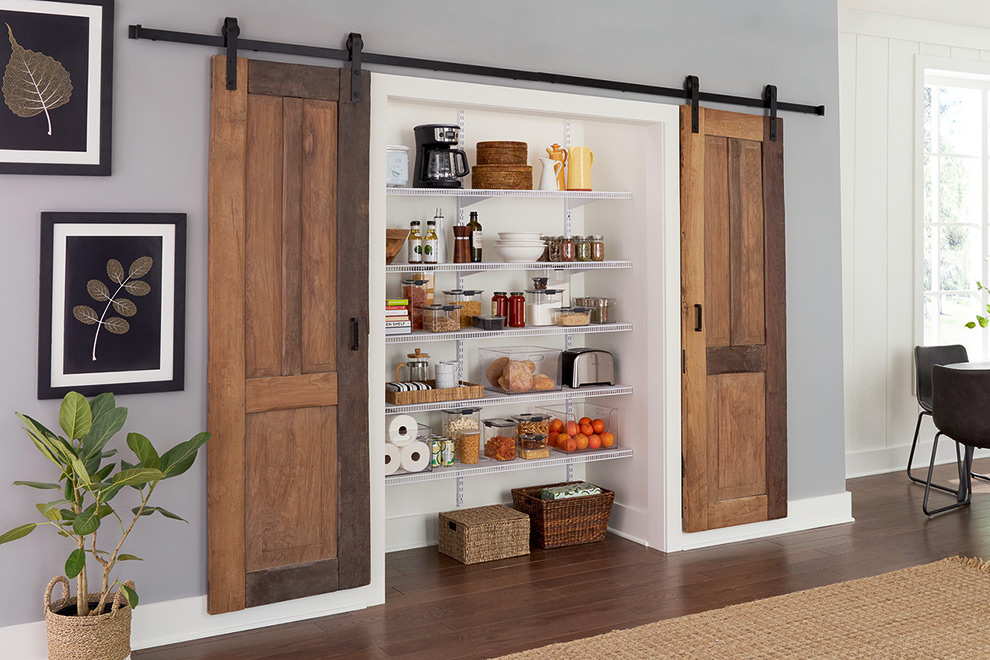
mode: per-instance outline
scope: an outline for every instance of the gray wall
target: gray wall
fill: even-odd
[[[119,401],[131,410],[127,429],[140,431],[162,444],[183,440],[205,427],[207,176],[208,133],[208,48],[127,40],[127,24],[212,33],[227,14],[238,17],[245,37],[339,46],[349,31],[362,32],[369,51],[557,72],[678,87],[687,73],[699,75],[703,89],[754,96],[768,83],[778,84],[782,100],[828,105],[827,118],[785,113],[790,437],[790,490],[792,499],[844,491],[842,403],[836,9],[834,3],[805,0],[738,0],[526,2],[506,0],[484,10],[473,3],[297,0],[169,0],[117,0],[114,120],[114,175],[109,178],[0,176],[0,211],[5,235],[0,243],[0,279],[6,286],[0,360],[0,437],[5,451],[0,466],[0,528],[5,530],[29,519],[38,493],[8,485],[15,479],[48,480],[48,467],[23,435],[11,411],[31,412],[54,424],[58,403],[35,400],[40,211],[180,211],[188,213],[186,390],[178,393],[125,396]],[[205,464],[202,460],[182,479],[162,485],[157,502],[189,518],[189,526],[153,517],[137,530],[130,550],[149,561],[127,565],[146,603],[205,593]],[[44,583],[61,569],[69,544],[40,530],[27,539],[0,548],[4,570],[0,626],[36,620]]]

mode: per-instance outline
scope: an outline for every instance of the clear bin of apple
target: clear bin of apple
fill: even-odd
[[[548,444],[556,450],[568,453],[613,448],[616,442],[615,435],[610,431],[606,422],[600,418],[593,418],[585,416],[577,420],[566,420],[557,416],[551,420],[549,429]]]

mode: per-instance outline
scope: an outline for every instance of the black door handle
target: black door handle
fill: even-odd
[[[351,320],[352,332],[353,332],[351,350],[354,351],[358,351],[360,347],[360,326],[358,318],[353,318],[352,316]]]
[[[703,309],[701,304],[695,304],[696,318],[696,323],[695,332],[701,332],[703,327]]]

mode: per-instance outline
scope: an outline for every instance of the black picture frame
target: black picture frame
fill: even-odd
[[[0,70],[6,78],[6,67],[15,57],[12,39],[23,49],[54,60],[67,73],[73,89],[65,103],[31,116],[15,113],[14,106],[22,113],[37,111],[37,105],[27,103],[32,91],[28,87],[24,97],[0,92],[0,174],[82,175],[111,176],[114,18],[114,0],[0,0]],[[9,89],[16,89],[13,79]]]
[[[42,212],[38,374],[38,399],[60,398],[72,390],[89,397],[107,390],[119,395],[184,390],[186,213],[138,213]]]

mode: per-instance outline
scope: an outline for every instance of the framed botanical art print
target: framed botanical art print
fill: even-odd
[[[59,398],[74,390],[88,397],[107,390],[120,394],[182,390],[184,386],[185,262],[186,215],[176,213],[42,213],[38,398]]]
[[[0,174],[111,175],[112,60],[114,0],[0,0],[0,67],[3,73],[0,101]]]

